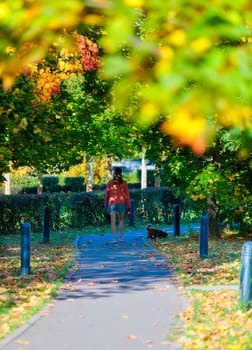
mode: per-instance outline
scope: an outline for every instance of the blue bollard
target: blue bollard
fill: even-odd
[[[48,206],[44,206],[43,211],[43,243],[49,243],[50,233],[50,207]]]
[[[134,226],[135,216],[135,201],[136,200],[132,199],[130,201],[130,211],[129,220],[130,226]]]
[[[180,206],[179,204],[175,204],[174,207],[174,236],[180,236]]]
[[[252,291],[252,242],[250,241],[244,243],[242,247],[241,262],[240,283],[240,304],[242,308],[248,309],[251,307]]]
[[[208,256],[208,217],[207,215],[203,215],[201,218],[200,236],[200,257],[203,258],[207,258]]]
[[[23,225],[22,223],[21,234],[21,275],[23,276],[27,276],[29,273],[30,275],[30,237],[31,227],[30,223],[24,223]]]

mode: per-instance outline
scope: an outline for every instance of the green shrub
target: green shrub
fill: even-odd
[[[76,176],[78,177],[65,177],[64,181],[65,185],[64,188],[63,186],[65,192],[77,192],[84,191],[84,177],[80,176]]]
[[[59,178],[56,176],[43,176],[42,178],[43,192],[57,192],[57,190],[55,190],[57,187],[59,182]]]
[[[104,202],[105,192],[104,191],[71,193],[43,193],[42,195],[32,194],[21,194],[6,196],[0,196],[0,211],[2,214],[0,217],[0,234],[16,233],[20,232],[22,223],[27,222],[31,224],[33,233],[42,231],[43,217],[43,207],[48,205],[51,209],[51,230],[55,231],[62,230],[66,230],[70,228],[76,228],[80,229],[86,226],[101,226],[109,223],[109,217],[104,208]],[[135,222],[143,224],[147,223],[162,224],[162,223],[171,224],[173,219],[173,206],[176,202],[181,204],[181,209],[185,214],[190,210],[188,207],[184,208],[184,202],[175,198],[171,189],[164,187],[158,188],[148,188],[144,190],[138,189],[130,190],[131,199],[135,201]],[[201,214],[195,213],[199,218]]]
[[[173,193],[171,189],[166,187],[161,187],[157,188],[151,187],[143,190],[139,189],[135,190],[130,190],[131,198],[135,200],[136,219],[140,221],[151,223],[166,223],[168,224],[172,222],[173,214],[173,205],[178,202]]]

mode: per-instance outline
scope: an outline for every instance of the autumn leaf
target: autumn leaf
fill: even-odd
[[[20,339],[19,339],[15,340],[16,345],[17,344],[24,345],[28,345],[29,343],[29,341]]]
[[[133,334],[127,336],[129,337],[127,338],[132,339],[136,339],[138,337],[135,335],[131,335]]]

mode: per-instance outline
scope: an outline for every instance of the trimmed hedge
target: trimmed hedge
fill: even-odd
[[[51,230],[55,231],[76,228],[80,229],[86,226],[98,226],[108,224],[110,219],[104,208],[104,199],[105,195],[104,191],[96,191],[98,192],[62,193],[45,194],[39,195],[31,194],[22,195],[22,194],[6,196],[0,196],[0,211],[2,214],[0,218],[0,234],[16,233],[20,232],[22,223],[27,222],[31,223],[33,233],[42,231],[43,215],[43,207],[48,205],[51,209]],[[135,199],[135,207],[136,221],[143,223],[151,222],[152,223],[172,223],[173,213],[173,205],[178,202],[169,188],[163,187],[159,188],[150,188],[143,190],[130,190],[131,199]]]
[[[49,193],[70,192],[81,192],[85,191],[84,181],[84,177],[80,176],[76,177],[68,177],[64,178],[64,185],[59,185],[59,178],[56,176],[43,176],[42,180],[43,188],[43,193]],[[24,194],[36,194],[37,192],[37,186],[34,186],[30,187],[24,187],[21,189],[21,193]]]

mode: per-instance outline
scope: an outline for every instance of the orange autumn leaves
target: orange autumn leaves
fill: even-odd
[[[59,287],[59,282],[63,279],[66,268],[74,259],[74,254],[71,246],[51,246],[39,245],[36,247],[32,247],[31,268],[31,275],[24,277],[20,277],[20,250],[18,246],[2,244],[0,248],[1,265],[0,270],[1,285],[0,288],[0,307],[2,311],[0,314],[0,339],[6,337],[16,328],[22,324],[41,308],[45,302],[48,302],[52,295]]]
[[[199,115],[195,115],[191,110],[186,108],[186,106],[182,106],[177,108],[177,109],[172,117],[164,122],[161,127],[161,131],[166,134],[172,135],[174,139],[174,143],[178,145],[185,145],[191,147],[193,152],[198,155],[204,154],[207,144],[206,135],[207,129],[207,125],[206,121],[203,117]]]
[[[181,241],[173,240],[161,243],[156,246],[163,254],[167,256],[168,265],[173,269],[177,269],[178,276],[185,285],[200,285],[204,284],[211,285],[222,284],[220,285],[238,284],[239,271],[240,267],[240,253],[243,241],[213,240],[209,240],[208,245],[209,255],[209,259],[201,259],[199,253],[199,242],[198,237],[196,240],[183,238]]]
[[[70,79],[77,75],[81,75],[86,72],[91,70],[95,70],[99,68],[100,62],[98,55],[98,45],[87,37],[74,32],[73,37],[75,45],[72,49],[63,49],[59,52],[50,53],[54,56],[55,63],[56,61],[54,68],[45,63],[24,68],[23,73],[27,74],[32,78],[36,73],[36,92],[41,102],[50,101],[53,96],[60,94],[60,88],[63,80]]]
[[[210,350],[214,349],[223,350],[249,350],[251,345],[252,323],[252,310],[242,311],[239,305],[239,290],[238,292],[239,280],[241,247],[244,242],[242,239],[227,239],[209,240],[209,253],[207,259],[200,259],[199,254],[199,240],[192,237],[190,238],[182,237],[178,239],[172,239],[168,241],[155,244],[155,247],[161,251],[167,258],[168,265],[177,272],[179,278],[178,282],[183,285],[182,290],[186,287],[191,287],[186,290],[186,295],[189,301],[189,306],[179,314],[184,324],[183,334],[179,335],[177,340],[180,344],[182,350],[186,349],[195,350],[203,349]]]
[[[233,290],[205,291],[190,292],[190,300],[191,306],[181,313],[181,317],[185,324],[185,334],[180,338],[181,348],[193,350],[204,349],[209,350],[213,349],[224,350],[247,350],[251,348],[252,315],[252,311],[243,312],[238,307],[238,292]]]
[[[194,103],[189,102],[178,106],[168,118],[163,123],[160,130],[165,134],[172,136],[174,144],[180,146],[189,146],[196,155],[202,155],[205,151],[208,145],[208,142],[214,137],[214,123],[217,122],[228,128],[237,127],[241,130],[252,129],[252,108],[248,106],[232,106],[228,105],[220,106],[218,113],[215,117],[215,121],[210,122],[204,115],[197,111],[197,106],[193,106]]]

